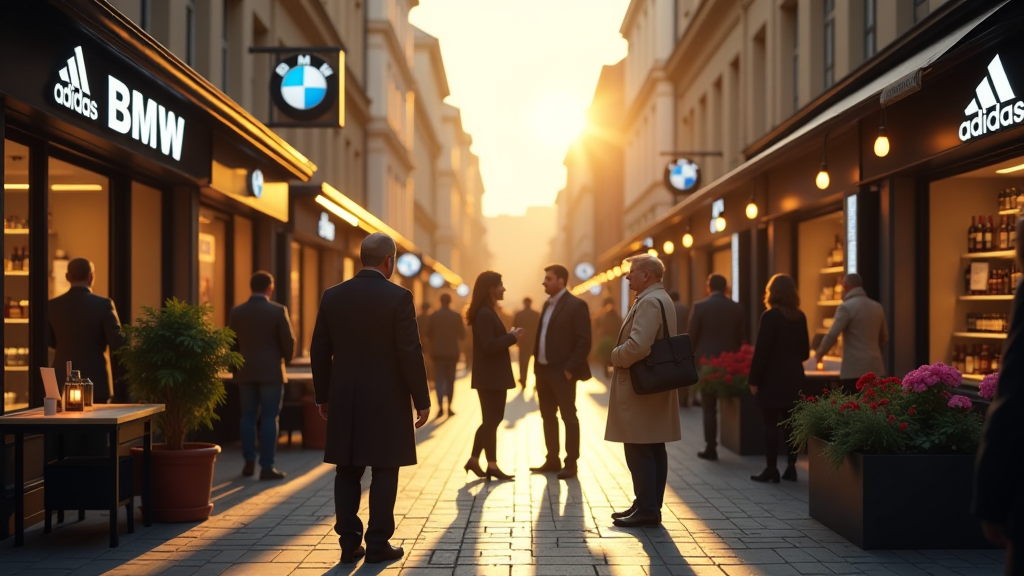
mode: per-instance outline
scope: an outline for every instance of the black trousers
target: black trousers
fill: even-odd
[[[560,445],[558,419],[559,411],[565,428],[566,465],[575,464],[580,455],[580,428],[576,410],[576,383],[565,378],[562,368],[538,364],[535,366],[536,378],[536,388],[547,452],[547,461],[551,462],[560,461]]]
[[[718,427],[718,416],[717,412],[718,406],[718,397],[716,393],[705,391],[701,391],[701,405],[703,416],[704,435],[707,449],[716,450],[717,445]]]
[[[370,516],[368,529],[365,534],[366,548],[370,550],[378,550],[386,548],[396,529],[394,511],[397,495],[399,472],[399,467],[371,467],[372,476],[369,497]],[[363,542],[363,524],[358,515],[361,496],[361,479],[367,467],[338,465],[335,480],[335,496],[336,518],[335,531],[338,535],[341,548],[346,550],[353,549]]]
[[[632,478],[636,500],[637,513],[645,515],[656,515],[661,513],[667,481],[668,468],[666,447],[664,443],[652,444],[633,444],[625,443],[624,448],[626,463]]]
[[[525,386],[529,372],[530,361],[533,354],[532,349],[519,347],[519,373],[518,380]]]
[[[488,462],[497,462],[496,440],[497,430],[504,417],[504,412],[506,401],[506,389],[497,390],[477,389],[482,413],[482,422],[476,432],[471,456],[472,460],[478,460],[481,452],[485,452]]]
[[[787,426],[780,427],[780,423],[789,417],[789,410],[785,408],[762,407],[762,413],[764,426],[765,449],[767,468],[777,468],[779,447],[783,439],[779,434],[784,433],[786,445],[789,449],[787,461],[794,464],[797,460],[798,452],[788,443],[792,433],[791,427]]]

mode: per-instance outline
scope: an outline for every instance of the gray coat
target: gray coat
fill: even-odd
[[[229,327],[236,332],[236,348],[244,357],[244,365],[235,373],[234,381],[238,383],[253,383],[282,384],[287,382],[285,364],[293,358],[294,339],[287,308],[279,303],[273,302],[264,296],[256,294],[251,296],[249,300],[233,308],[229,317]]]
[[[432,358],[448,360],[457,360],[460,356],[460,341],[465,338],[466,330],[464,322],[460,314],[447,308],[441,308],[429,316],[424,332],[430,343],[429,353]]]
[[[94,403],[107,403],[113,394],[111,367],[107,351],[109,346],[111,353],[125,343],[120,333],[120,324],[115,305],[111,299],[93,294],[90,288],[74,285],[68,292],[49,301],[47,310],[49,330],[48,346],[55,349],[54,366],[57,380],[62,385],[66,378],[66,361],[72,361],[72,370],[80,370],[83,378],[88,378],[94,383]]]
[[[744,340],[744,312],[742,306],[727,297],[721,292],[714,292],[709,297],[694,304],[690,314],[688,330],[696,358],[713,358],[724,352],[733,352],[739,350]]]
[[[841,333],[843,337],[843,354],[840,375],[840,379],[856,379],[871,371],[880,376],[885,375],[885,365],[881,350],[888,340],[888,335],[884,311],[881,304],[869,298],[863,288],[854,288],[844,295],[843,303],[837,308],[831,327],[818,348],[827,352],[836,342]]]

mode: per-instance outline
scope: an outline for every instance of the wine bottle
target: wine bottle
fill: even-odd
[[[1009,230],[1008,219],[1006,216],[1002,216],[999,226],[998,242],[999,250],[1009,250]]]
[[[978,224],[975,228],[974,239],[974,251],[979,252],[984,250],[983,225],[984,217],[979,215],[978,220]]]
[[[968,345],[965,355],[965,367],[963,373],[966,374],[973,374],[974,370],[975,362],[975,357],[972,351]]]
[[[983,229],[983,251],[991,251],[993,248],[993,228],[992,219],[990,215],[987,220]]]
[[[971,224],[968,229],[967,235],[968,245],[968,252],[972,252],[976,251],[975,241],[976,227],[976,219],[973,215],[971,218]]]
[[[839,234],[835,235],[835,240],[832,253],[834,266],[839,266],[843,265],[844,260],[843,247]]]

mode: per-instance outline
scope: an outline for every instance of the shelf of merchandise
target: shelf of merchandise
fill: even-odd
[[[977,382],[981,382],[986,375],[964,374],[961,378],[966,381]]]
[[[845,271],[845,267],[841,265],[837,266],[822,268],[820,269],[820,273],[824,275],[825,274],[832,274],[841,273]]]
[[[28,324],[30,319],[25,318],[4,318],[4,324]]]
[[[28,372],[30,367],[26,366],[8,366],[4,366],[5,371],[14,372]]]
[[[997,213],[1000,215],[1013,215],[1018,214],[1022,211],[1018,208],[1016,208],[1012,209],[1002,210]]]
[[[19,229],[4,229],[4,235],[29,235],[29,229],[25,228],[21,228]]]
[[[5,270],[4,273],[5,276],[29,276],[29,271],[25,270]]]
[[[1014,258],[1016,254],[1015,250],[1001,250],[999,251],[971,252],[962,254],[960,258],[964,259],[995,258]]]
[[[1009,295],[963,295],[959,296],[959,300],[970,301],[1012,301],[1015,296],[1011,294]]]
[[[841,305],[843,301],[841,300],[820,300],[816,302],[818,306],[828,307]]]
[[[989,332],[954,332],[953,336],[957,337],[981,339],[995,339],[1004,340],[1008,338],[1007,333]]]

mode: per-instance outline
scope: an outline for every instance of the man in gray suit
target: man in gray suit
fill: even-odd
[[[451,310],[451,294],[445,293],[440,296],[440,309],[431,314],[428,319],[425,334],[431,344],[430,354],[435,370],[436,393],[438,404],[438,419],[445,411],[445,398],[447,398],[447,416],[454,416],[452,405],[457,362],[460,356],[459,342],[464,339],[466,334],[465,324],[460,314]]]
[[[734,352],[739,350],[743,343],[744,316],[743,307],[725,295],[727,284],[726,279],[718,274],[711,274],[708,279],[706,287],[707,298],[694,304],[688,323],[688,330],[696,359],[713,358],[725,352]],[[717,436],[718,428],[717,415],[718,399],[716,394],[704,391],[701,396],[701,403],[703,414],[706,449],[698,453],[698,457],[709,460],[717,460]]]
[[[533,347],[536,338],[536,334],[540,321],[540,313],[532,308],[532,297],[524,297],[523,302],[523,309],[516,313],[513,320],[513,326],[523,328],[524,333],[518,344],[519,354],[519,383],[525,389],[529,371],[530,360],[534,353]]]
[[[240,433],[245,462],[242,474],[249,477],[254,474],[256,455],[256,414],[261,413],[259,440],[260,480],[282,480],[287,474],[275,469],[275,454],[279,431],[278,419],[283,399],[283,386],[287,381],[285,366],[293,357],[294,340],[287,307],[270,300],[275,288],[273,275],[264,271],[258,271],[250,279],[251,294],[249,301],[232,308],[229,319],[229,327],[236,332],[236,348],[244,357],[244,365],[234,374],[234,381],[238,384],[242,409]]]
[[[107,353],[108,347],[111,354],[124,343],[120,330],[120,324],[114,303],[108,298],[93,294],[94,265],[86,258],[77,258],[69,261],[66,277],[71,286],[68,292],[49,301],[47,311],[49,328],[48,346],[55,349],[54,368],[58,382],[63,383],[66,378],[66,362],[71,361],[73,370],[80,370],[83,377],[92,380],[94,385],[94,404],[109,403],[113,395],[113,382],[109,357]]]

